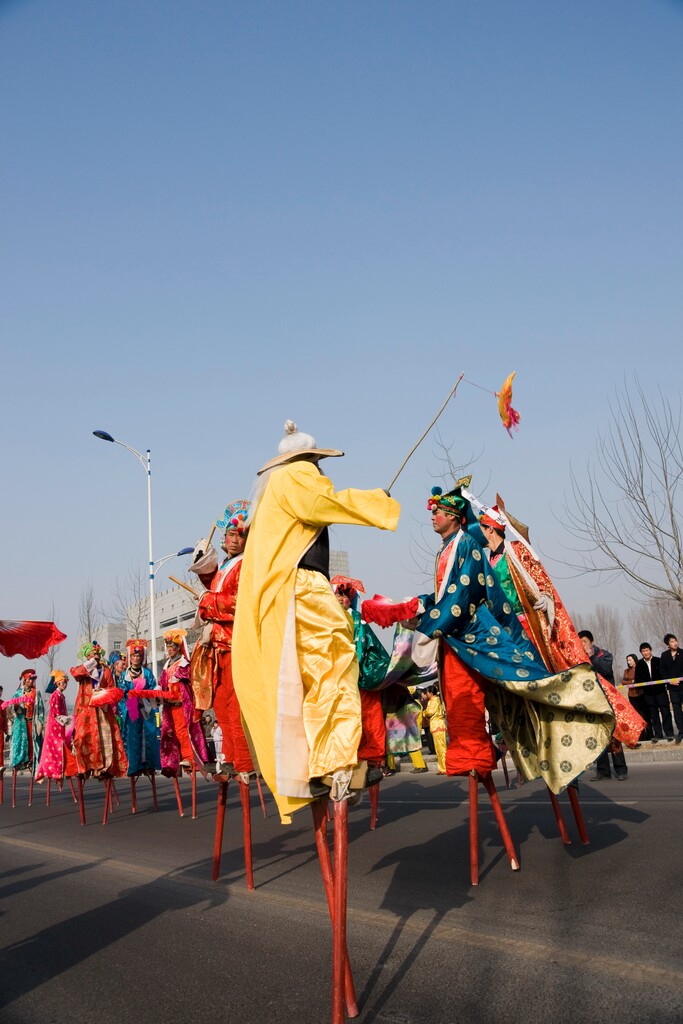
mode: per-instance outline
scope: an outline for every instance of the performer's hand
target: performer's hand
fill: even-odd
[[[547,594],[541,593],[538,600],[533,605],[534,610],[542,612],[546,612],[548,605],[548,599]]]
[[[417,627],[420,621],[420,617],[418,616],[413,617],[413,618],[401,621],[400,624],[403,628],[414,631]]]
[[[192,562],[193,564],[199,560],[205,553],[209,545],[208,538],[200,538],[196,544],[193,553]]]

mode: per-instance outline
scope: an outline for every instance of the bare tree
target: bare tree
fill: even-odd
[[[581,544],[573,568],[612,579],[625,576],[636,596],[648,596],[671,601],[683,607],[683,537],[681,531],[681,483],[683,476],[683,451],[680,434],[682,410],[680,394],[674,405],[659,391],[646,394],[637,382],[610,404],[611,422],[606,434],[598,437],[596,456],[580,477],[571,470],[571,493],[564,503],[565,525]]]
[[[130,637],[139,637],[144,626],[149,620],[149,599],[145,594],[145,582],[139,569],[135,564],[131,564],[123,582],[117,576],[112,595],[112,605],[111,618],[115,621],[124,624]]]
[[[620,613],[613,606],[598,604],[588,619],[591,624],[587,627],[592,632],[598,645],[610,651],[613,655],[613,663],[615,667],[615,679],[618,674],[617,666],[621,664],[623,647],[623,623]]]
[[[640,603],[629,612],[628,617],[629,630],[634,640],[634,646],[636,650],[641,642],[651,643],[655,654],[666,647],[662,638],[668,633],[673,633],[683,641],[683,608],[678,602],[664,599],[652,599],[644,603]]]
[[[82,589],[79,602],[79,623],[81,636],[86,642],[92,639],[102,622],[102,614],[96,602],[94,588],[91,580],[86,586]]]

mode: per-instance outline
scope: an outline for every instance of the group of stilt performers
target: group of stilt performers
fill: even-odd
[[[175,779],[183,769],[208,773],[219,784],[217,851],[228,783],[238,781],[247,807],[249,780],[262,777],[273,795],[283,824],[310,804],[333,928],[333,1024],[358,1014],[346,946],[346,856],[348,807],[370,788],[376,817],[377,786],[387,771],[387,751],[401,753],[420,710],[429,720],[442,775],[469,777],[472,882],[478,882],[476,814],[478,783],[488,789],[513,870],[520,866],[491,777],[500,750],[509,751],[521,778],[545,780],[563,840],[569,841],[556,796],[567,788],[583,842],[587,839],[574,782],[615,737],[630,746],[637,742],[643,723],[628,701],[593,671],[566,610],[531,543],[527,528],[507,512],[502,501],[485,508],[470,491],[470,477],[424,496],[439,545],[432,592],[398,602],[377,595],[359,605],[362,582],[341,576],[330,582],[328,527],[340,523],[395,531],[401,507],[384,489],[336,491],[321,467],[322,460],[342,456],[342,451],[321,448],[289,420],[276,457],[262,467],[251,501],[232,501],[217,526],[224,531],[223,561],[206,539],[198,543],[191,569],[205,589],[198,597],[198,616],[205,627],[190,659],[181,629],[165,634],[167,660],[157,686],[144,662],[145,644],[130,640],[127,663],[106,665],[97,644],[85,644],[71,673],[79,688],[72,722],[65,716],[65,674],[56,672],[36,778],[140,776],[158,771]],[[223,759],[211,767],[198,718],[211,706],[223,734]],[[38,707],[34,675],[11,702],[17,719],[26,718],[30,757],[30,716]],[[394,628],[393,648],[387,652],[369,625]],[[154,709],[162,702],[161,745],[157,744]],[[334,862],[327,844],[328,820],[334,822]]]

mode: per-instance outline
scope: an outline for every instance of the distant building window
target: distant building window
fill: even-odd
[[[162,630],[168,628],[177,624],[177,617],[174,617],[160,622],[160,627]]]
[[[120,641],[114,641],[113,646],[113,650],[116,651],[120,651],[122,646],[122,642]]]
[[[194,620],[196,613],[195,611],[183,614],[180,618],[180,621],[185,621]]]

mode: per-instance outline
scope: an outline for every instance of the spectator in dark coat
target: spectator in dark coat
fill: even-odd
[[[659,685],[648,685],[644,687],[646,703],[650,714],[651,725],[653,734],[652,739],[653,744],[665,738],[672,743],[674,738],[672,718],[669,704],[669,698],[666,684]],[[662,679],[660,659],[652,656],[652,650],[650,642],[642,642],[639,647],[641,657],[636,666],[635,683],[646,683]]]
[[[662,638],[667,647],[660,657],[660,666],[663,679],[670,679],[683,676],[683,653],[679,649],[678,640],[674,634],[668,633]],[[683,684],[673,683],[668,683],[667,687],[678,734],[676,738],[676,744],[683,742],[683,713],[681,703]]]
[[[591,781],[603,781],[611,778],[610,754],[612,758],[612,765],[616,779],[622,781],[626,779],[628,774],[628,768],[621,743],[613,739],[609,746],[600,754],[595,763],[595,775],[590,777]],[[578,634],[586,654],[589,659],[594,670],[608,682],[614,685],[613,662],[613,656],[610,652],[595,645],[593,634],[587,630],[581,630]]]

